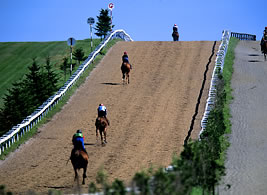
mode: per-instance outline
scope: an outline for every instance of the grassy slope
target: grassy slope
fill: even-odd
[[[226,92],[226,102],[224,106],[224,116],[225,120],[224,122],[226,126],[226,133],[230,133],[231,131],[231,127],[230,116],[231,118],[230,111],[230,105],[232,98],[233,100],[232,93],[231,82],[233,71],[234,71],[233,66],[235,57],[235,53],[234,50],[239,41],[239,40],[235,38],[231,38],[229,44],[227,53],[225,59],[224,64],[223,77],[225,81],[225,86],[224,88]]]
[[[32,63],[32,58],[36,58],[38,65],[45,65],[45,58],[49,55],[51,58],[51,62],[55,68],[58,73],[61,73],[61,85],[64,81],[64,77],[62,71],[60,71],[60,66],[62,63],[63,56],[70,57],[70,47],[68,46],[66,41],[59,41],[57,42],[4,42],[0,43],[0,97],[0,108],[3,104],[2,99],[7,89],[11,87],[12,83],[20,79],[28,72],[28,68]],[[74,48],[83,48],[86,56],[88,56],[91,50],[90,45],[90,39],[84,40],[78,40]],[[98,38],[94,40],[94,46],[96,46],[101,42]]]

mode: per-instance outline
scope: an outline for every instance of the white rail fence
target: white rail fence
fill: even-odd
[[[210,85],[208,97],[206,104],[205,111],[203,117],[201,121],[201,130],[199,135],[199,137],[204,130],[205,130],[208,118],[210,111],[214,108],[216,95],[216,86],[219,78],[218,77],[218,71],[220,70],[222,74],[223,69],[225,56],[228,48],[229,41],[231,36],[231,32],[227,30],[224,30],[222,36],[222,40],[218,50],[217,55],[215,62],[215,66],[213,72]]]
[[[59,90],[56,94],[52,96],[32,113],[31,115],[27,117],[19,124],[15,126],[0,138],[0,156],[2,152],[8,148],[22,137],[26,133],[31,130],[33,126],[35,126],[42,118],[46,116],[49,111],[60,101],[65,94],[73,85],[79,78],[85,70],[99,53],[107,44],[111,40],[115,38],[119,38],[125,41],[133,41],[129,35],[123,30],[116,30],[108,35],[95,49],[88,57],[79,67],[77,70],[69,79]]]

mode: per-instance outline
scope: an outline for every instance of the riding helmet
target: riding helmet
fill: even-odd
[[[127,52],[125,50],[124,55],[127,55]]]
[[[77,133],[81,133],[83,132],[79,129],[78,131],[77,129]]]

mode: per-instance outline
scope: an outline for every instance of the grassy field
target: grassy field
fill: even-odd
[[[57,73],[60,73],[60,78],[59,85],[64,83],[64,73],[60,69],[60,67],[63,62],[63,57],[67,57],[70,58],[70,48],[67,44],[67,41],[58,41],[56,42],[1,42],[0,45],[0,101],[0,108],[3,104],[2,99],[8,88],[12,87],[12,83],[22,78],[28,72],[28,68],[32,63],[32,59],[36,58],[37,63],[40,65],[45,65],[46,56],[50,56],[51,62]],[[85,57],[89,55],[91,51],[90,39],[86,39],[84,40],[78,40],[75,45],[73,51],[78,48],[82,48],[85,53]],[[94,39],[93,42],[94,48],[100,43],[100,39]],[[75,63],[74,59],[72,63]],[[69,77],[69,71],[67,75]]]

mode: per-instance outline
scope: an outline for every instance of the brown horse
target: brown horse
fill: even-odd
[[[81,150],[77,149],[73,149],[71,153],[71,155],[70,159],[72,163],[74,169],[75,175],[75,176],[74,180],[78,179],[78,171],[76,171],[82,168],[83,168],[83,179],[82,184],[85,184],[86,173],[88,162],[88,154],[85,152]]]
[[[121,66],[122,75],[123,83],[123,84],[127,83],[125,84],[129,84],[129,75],[131,67],[131,65],[129,63],[125,62],[123,62]]]
[[[96,122],[95,120],[96,132],[96,139],[98,139],[98,131],[100,132],[101,140],[102,145],[106,144],[107,142],[106,140],[107,130],[106,131],[108,125],[110,125],[109,120],[104,116],[100,116],[102,117],[97,117]],[[104,137],[103,139],[103,135],[104,133]]]
[[[179,41],[179,33],[178,32],[174,32],[172,33],[173,41]]]

